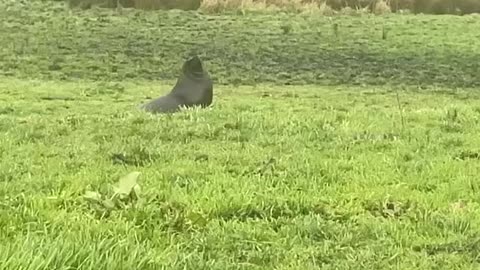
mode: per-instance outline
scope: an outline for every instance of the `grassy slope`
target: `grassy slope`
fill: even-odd
[[[134,78],[116,82],[62,81],[66,69],[48,72],[42,69],[47,64],[37,59],[61,55],[52,42],[41,40],[41,31],[31,38],[42,44],[36,53],[34,47],[26,47],[27,54],[19,54],[16,67],[7,71],[20,78],[6,77],[0,83],[0,269],[159,269],[162,265],[168,269],[310,269],[321,266],[330,269],[475,269],[479,254],[478,169],[480,101],[478,92],[448,88],[447,82],[458,79],[457,74],[446,73],[443,87],[419,91],[407,90],[399,94],[404,112],[404,129],[393,87],[331,86],[217,86],[215,104],[211,109],[156,117],[143,114],[132,108],[146,96],[156,96],[169,89],[172,83],[145,80],[144,73],[136,73]],[[109,194],[109,185],[133,169],[139,171],[146,204],[142,208],[113,211],[109,217],[100,218],[81,196],[87,189]],[[76,70],[81,78],[91,78],[103,73],[99,48],[71,59],[68,71]],[[434,41],[422,40],[434,50],[449,55],[457,50],[468,52],[476,41],[462,39],[469,28],[453,37],[444,37],[442,28],[430,35],[458,42],[458,46],[433,46]],[[68,41],[74,52],[81,51],[96,36],[83,30],[70,38],[58,31],[49,33]],[[63,14],[28,13],[23,15],[47,18],[45,24],[30,26],[17,22],[19,28],[53,29],[48,21],[61,21]],[[209,65],[219,81],[232,82],[237,78],[216,60],[210,58]],[[127,21],[125,17],[106,16],[110,20],[124,23],[102,31],[120,32]],[[191,211],[199,213],[209,222],[204,226],[192,221]],[[11,25],[7,29],[9,40],[20,40],[25,33],[11,31]],[[239,28],[245,17],[225,16]],[[96,72],[80,65],[87,60],[101,69]],[[432,17],[409,17],[411,21],[441,21]],[[414,44],[403,42],[403,52],[415,52]],[[182,60],[177,57],[159,66],[164,69]],[[326,66],[336,71],[343,63],[327,62]],[[68,19],[82,21],[94,15],[77,15]],[[274,82],[283,83],[276,73],[267,70]],[[242,41],[226,28],[222,35]],[[178,30],[178,38],[186,38],[189,29]],[[378,44],[367,29],[364,34],[372,44]],[[112,42],[101,45],[110,48],[122,48],[122,43],[116,45]],[[252,16],[251,19],[273,21],[272,17]],[[126,60],[140,58],[140,48]],[[392,16],[388,21],[401,25],[402,20]],[[150,13],[146,20],[168,13]],[[346,22],[355,22],[357,18],[337,18]],[[446,18],[460,24],[465,18]],[[249,30],[242,31],[274,31],[269,28]],[[164,78],[169,79],[174,71],[167,71]],[[3,47],[3,55],[12,48]],[[412,28],[411,32],[429,31]],[[127,64],[117,63],[128,71]],[[234,49],[228,43],[225,51]]]
[[[265,15],[254,14],[238,15],[200,15],[196,13],[124,11],[121,17],[114,11],[89,11],[70,15],[60,6],[53,8],[35,1],[22,9],[16,4],[8,9],[0,9],[0,17],[5,18],[0,42],[3,46],[0,52],[0,74],[57,79],[81,78],[88,79],[120,79],[129,78],[152,79],[173,79],[182,60],[182,56],[193,50],[198,51],[207,62],[217,83],[250,84],[265,82],[292,84],[316,83],[331,84],[438,84],[448,86],[479,86],[480,56],[477,51],[480,46],[480,20],[475,16],[428,16],[396,15],[381,17],[370,16],[352,17],[332,17],[287,14]],[[382,39],[383,25],[386,30],[386,40]],[[338,31],[335,35],[334,25],[338,25]]]

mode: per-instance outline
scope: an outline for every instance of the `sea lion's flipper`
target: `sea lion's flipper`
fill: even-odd
[[[150,101],[147,103],[142,105],[141,108],[142,109],[148,112],[155,113],[171,113],[180,110],[182,103],[182,102],[175,97],[171,95],[167,95],[155,99]]]

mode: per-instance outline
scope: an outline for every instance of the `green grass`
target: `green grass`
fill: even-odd
[[[120,14],[115,10],[70,11],[60,4],[31,1],[23,7],[18,4],[11,4],[9,8],[0,8],[0,17],[5,18],[0,39],[2,46],[0,53],[0,75],[64,80],[75,79],[109,80],[138,79],[170,80],[175,78],[184,56],[191,51],[197,51],[206,62],[216,83],[250,85],[259,83],[292,84],[327,84],[382,85],[386,84],[435,85],[454,87],[476,87],[480,85],[480,55],[477,50],[480,46],[480,20],[475,16],[440,16],[388,15],[339,16],[329,17],[312,14],[262,13],[203,15],[193,12],[164,11],[148,12],[126,9]]]
[[[28,2],[23,3],[1,1],[0,60],[0,205],[0,270],[37,269],[434,269],[478,269],[480,256],[479,172],[480,166],[480,93],[478,89],[478,23],[471,17],[440,16],[330,17],[284,14],[226,14],[210,16],[187,12],[154,12],[124,11],[123,16],[107,10],[68,14],[59,3]],[[137,110],[138,103],[169,91],[185,54],[197,48],[215,80],[213,107],[186,111],[171,115],[150,115]],[[126,200],[125,205],[99,206],[83,197],[89,190],[110,198],[119,179],[132,171],[139,171],[140,201]],[[391,29],[383,40],[380,26],[383,21]],[[337,38],[331,31],[333,23],[340,24]],[[197,34],[195,42],[187,40]]]
[[[330,269],[475,269],[479,255],[478,170],[480,101],[478,93],[446,90],[400,91],[399,96],[403,113],[399,112],[396,94],[386,87],[374,88],[299,86],[216,87],[215,105],[206,110],[188,111],[168,116],[153,116],[136,111],[134,107],[143,97],[162,94],[169,86],[152,82],[137,81],[106,84],[4,79],[0,84],[2,107],[0,122],[1,182],[0,257],[4,269],[161,269],[308,269],[321,266]],[[145,202],[142,207],[113,210],[103,217],[81,196],[88,190],[111,195],[109,186],[131,171],[141,171],[140,184]],[[191,222],[192,213],[200,214],[207,223]]]

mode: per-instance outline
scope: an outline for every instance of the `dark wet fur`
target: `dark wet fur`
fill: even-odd
[[[164,96],[162,96],[140,106],[140,108],[152,113],[168,113],[175,112],[181,109],[181,107],[187,107],[199,106],[203,108],[210,106],[213,99],[213,83],[207,71],[203,67],[202,63],[198,56],[194,56],[185,62],[182,68],[182,72],[171,92]]]

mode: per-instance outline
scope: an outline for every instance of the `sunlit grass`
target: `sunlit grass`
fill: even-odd
[[[42,1],[1,1],[0,14],[2,20],[0,64],[0,269],[315,269],[478,269],[479,225],[478,173],[480,165],[480,114],[478,21],[475,16],[422,16],[404,15],[318,16],[311,13],[251,12],[210,15],[196,12],[92,9],[84,11],[66,9],[62,4]],[[173,85],[186,55],[196,50],[214,80],[214,104],[209,108],[184,111],[170,115],[151,115],[137,110],[137,104],[166,93]],[[139,171],[141,177],[127,189],[132,197],[115,196],[126,188],[123,176]]]
[[[467,270],[475,265],[479,224],[477,171],[480,146],[478,121],[480,110],[477,93],[436,88],[420,92],[406,89],[397,93],[388,87],[331,87],[311,86],[279,87],[264,85],[253,87],[217,86],[214,106],[207,109],[186,111],[174,115],[152,116],[136,110],[135,106],[148,96],[156,96],[168,91],[170,83],[133,81],[104,84],[88,82],[67,82],[3,79],[0,83],[2,106],[0,118],[1,182],[0,257],[5,269],[73,268],[84,269],[157,269],[162,266],[171,269],[236,269],[241,265],[246,268],[304,269],[322,265],[326,268],[355,268],[360,261],[366,268],[413,269],[460,267]],[[139,182],[145,204],[132,208],[114,210],[102,218],[82,196],[87,190],[110,195],[111,186],[130,171],[140,171]],[[192,222],[192,212],[206,221],[201,223]]]

